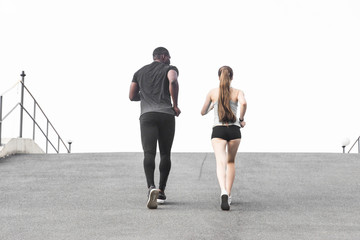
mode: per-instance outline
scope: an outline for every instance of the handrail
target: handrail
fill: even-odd
[[[64,142],[54,127],[52,123],[51,123],[41,107],[40,106],[36,100],[28,89],[21,80],[21,83],[32,98],[34,101],[34,107],[37,106],[40,110],[46,119],[47,120],[47,124],[51,126],[54,131],[59,138],[59,142],[61,139],[61,141],[67,150],[69,151],[69,150],[66,146]],[[39,127],[35,120],[35,119],[32,118],[31,115],[27,112],[29,116],[33,119],[34,123]],[[51,143],[50,140],[49,143]],[[24,109],[25,111],[25,108]]]
[[[12,87],[11,87],[0,95],[1,96],[5,95],[7,93],[17,86],[17,84],[22,80],[17,81]]]
[[[22,130],[23,112],[24,110],[33,122],[33,140],[35,140],[35,127],[36,125],[46,139],[46,153],[48,153],[48,144],[50,144],[57,154],[60,152],[60,142],[64,147],[69,154],[71,151],[71,141],[68,142],[69,146],[67,146],[56,130],[53,125],[49,120],[45,113],[27,87],[25,86],[24,81],[25,74],[24,70],[20,76],[22,76],[22,80],[18,81],[14,86],[5,92],[6,93],[13,88],[20,82],[22,85],[21,98],[21,102],[16,104],[10,111],[10,112],[6,114],[4,118],[2,118],[2,108],[3,96],[4,94],[0,96],[0,147],[1,145],[1,133],[2,123],[6,118],[8,116],[15,110],[17,106],[20,106],[20,138],[22,138]],[[34,102],[34,110],[33,117],[24,106],[24,88],[29,95],[30,95]],[[46,124],[46,134],[44,131],[36,120],[35,112],[36,114],[36,108],[39,108],[42,114],[45,118],[47,123]],[[57,149],[49,138],[49,125],[56,134],[58,143],[57,144]]]
[[[351,150],[352,150],[356,143],[358,143],[358,153],[360,153],[360,136],[359,136],[352,146],[348,152],[349,154]]]
[[[18,105],[20,105],[20,103],[17,103],[6,115],[2,118],[2,122],[4,120],[15,110]]]

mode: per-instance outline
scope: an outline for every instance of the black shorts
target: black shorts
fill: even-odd
[[[241,136],[240,127],[235,125],[231,125],[229,126],[217,126],[213,127],[212,136],[211,134],[211,139],[214,138],[220,138],[225,140],[228,141],[235,139],[241,139]]]

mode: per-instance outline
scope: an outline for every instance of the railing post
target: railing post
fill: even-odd
[[[3,103],[2,99],[3,101],[3,96],[0,96],[0,146],[2,146],[1,137],[2,139],[2,101]]]
[[[60,136],[58,134],[58,144],[57,153],[61,152],[60,151]]]
[[[33,122],[33,139],[35,142],[35,121],[36,117],[35,119],[36,115],[36,102],[34,99],[34,104],[33,119],[34,119]]]
[[[20,136],[18,137],[22,138],[22,134],[23,122],[23,111],[24,95],[24,80],[26,75],[24,71],[22,71],[22,74],[20,76],[22,77],[22,81],[21,96],[21,100],[20,117]]]
[[[71,153],[71,147],[72,141],[70,140],[68,141],[69,147],[68,153]]]
[[[46,138],[46,153],[48,153],[48,131],[49,125],[49,121],[47,118],[47,123]]]

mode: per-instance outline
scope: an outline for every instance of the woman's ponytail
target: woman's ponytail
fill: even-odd
[[[224,66],[219,69],[218,73],[220,81],[219,90],[218,109],[219,121],[223,123],[232,123],[236,121],[236,117],[232,111],[230,105],[230,84],[233,76],[233,72],[231,68],[227,66]]]

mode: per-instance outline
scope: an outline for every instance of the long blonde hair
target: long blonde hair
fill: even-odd
[[[233,70],[228,66],[222,66],[218,71],[219,80],[220,80],[219,90],[218,109],[219,121],[223,123],[232,123],[236,121],[236,117],[232,111],[230,105],[230,84],[233,77]]]

